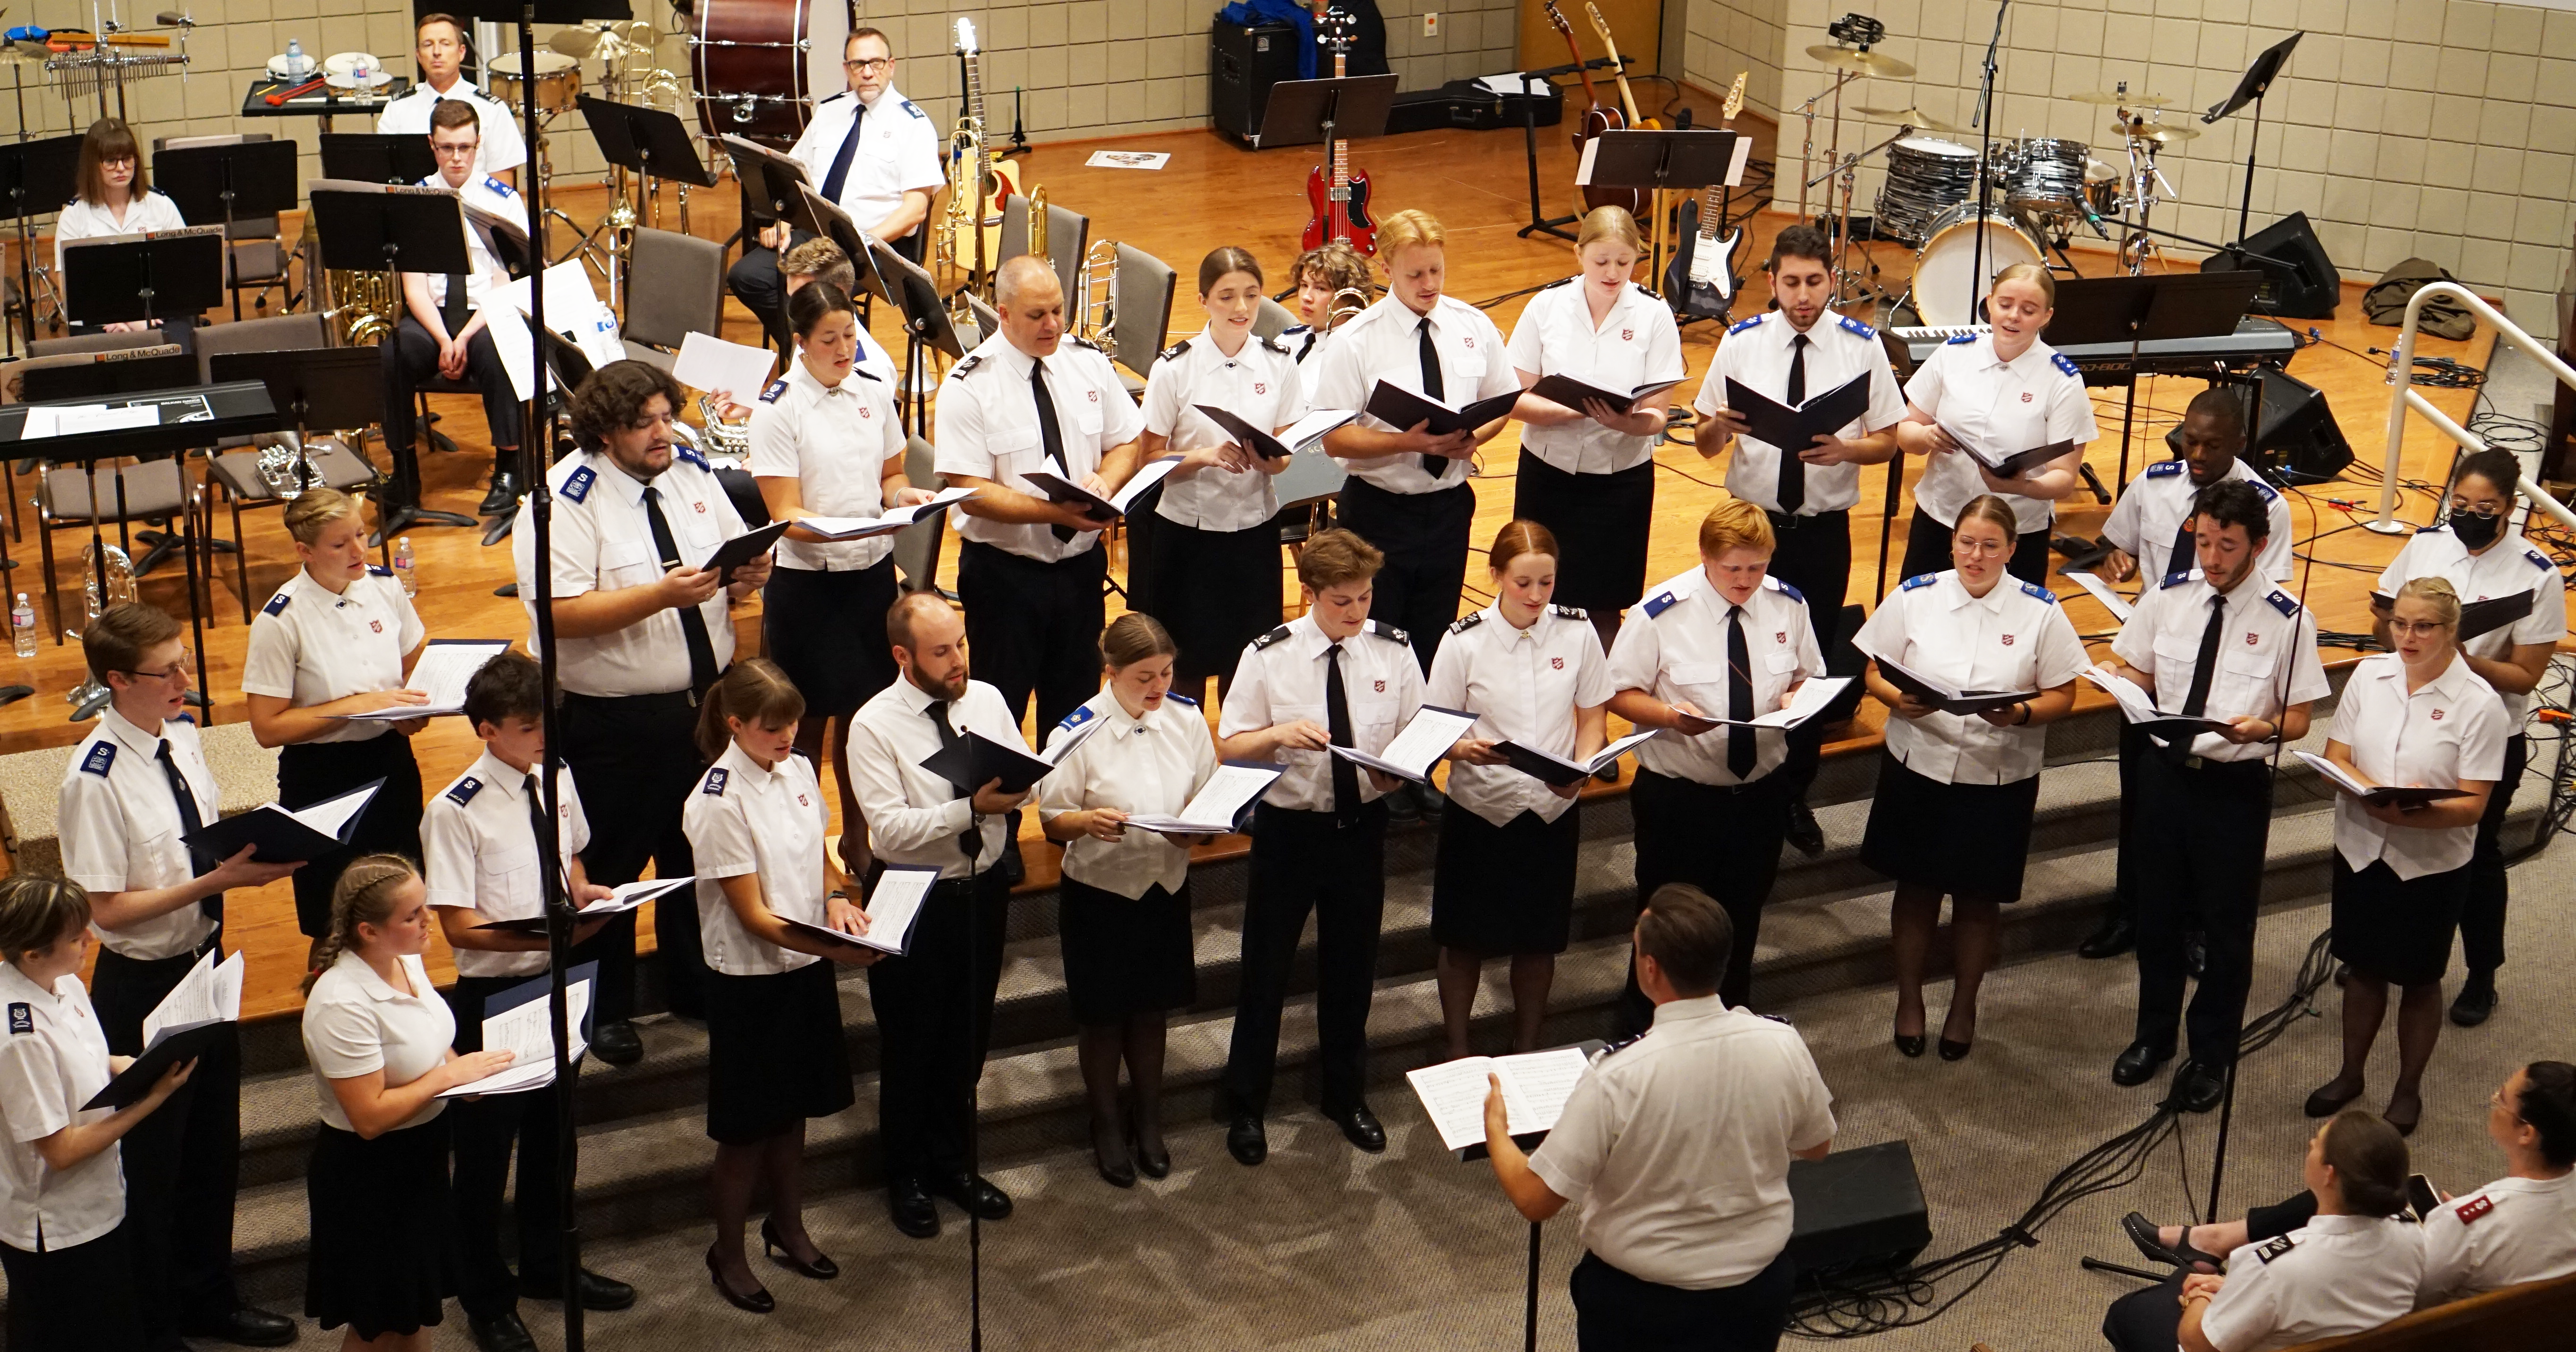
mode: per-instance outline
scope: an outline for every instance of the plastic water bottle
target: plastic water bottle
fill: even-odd
[[[313,62],[304,54],[299,38],[290,38],[286,51],[284,63],[287,75],[300,77],[310,72]]]
[[[18,592],[12,614],[13,637],[17,656],[23,660],[37,656],[36,616],[27,593]]]
[[[408,536],[400,537],[392,559],[394,573],[407,597],[417,596],[417,580],[415,556]]]

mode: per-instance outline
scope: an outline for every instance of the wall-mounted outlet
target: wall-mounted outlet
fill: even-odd
[[[1425,38],[1433,38],[1439,36],[1440,16],[1437,12],[1425,12],[1422,17],[1422,33]]]

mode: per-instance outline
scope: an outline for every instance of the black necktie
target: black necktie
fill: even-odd
[[[1778,509],[1782,515],[1795,516],[1803,505],[1805,464],[1798,456],[1803,447],[1777,447],[1779,455]],[[1803,403],[1806,396],[1806,374],[1804,356],[1809,340],[1806,334],[1795,334],[1792,339],[1792,354],[1783,401],[1793,408]]]
[[[2181,712],[2184,717],[2199,717],[2204,715],[2222,640],[2225,616],[2225,595],[2214,595],[2211,599],[2211,613],[2201,638],[2193,675]]]
[[[523,776],[523,788],[526,799],[526,808],[533,837],[541,853],[546,849],[547,839],[544,807],[537,777],[532,773]]]
[[[1342,645],[1335,643],[1328,648],[1325,693],[1329,737],[1332,744],[1356,749],[1344,682],[1339,662],[1343,652]],[[1337,817],[1346,822],[1356,817],[1361,805],[1357,767],[1355,763],[1328,752],[1334,796],[1334,807]]]
[[[856,151],[859,145],[866,108],[863,103],[857,106],[851,126],[833,161],[824,181],[821,194],[826,200],[838,205]]]
[[[2196,566],[2196,535],[2193,515],[2187,512],[2176,532],[2165,568],[2167,574],[2185,572]],[[2146,579],[2150,586],[2155,579]]]
[[[1430,319],[1426,316],[1418,324],[1418,345],[1423,393],[1434,400],[1445,400],[1445,388],[1440,360],[1430,328]],[[1449,462],[1447,458],[1426,454],[1419,457],[1423,470],[1436,480],[1444,474]]]
[[[691,672],[690,687],[693,695],[702,693],[715,682],[719,674],[706,624],[699,606],[691,605],[677,610],[688,653]],[[658,489],[647,486],[642,495],[649,527],[661,566],[666,570],[680,566],[681,560],[672,531],[659,506]]]
[[[926,705],[924,711],[937,730],[943,752],[956,752],[962,747],[963,739],[952,727],[948,717],[950,702],[946,700],[933,700]],[[958,838],[960,847],[971,865],[977,858],[980,846],[979,831],[970,814],[970,825]],[[976,786],[967,786],[956,795],[961,798],[970,797]]]
[[[159,742],[156,755],[171,788],[181,822],[183,839],[197,832],[203,824],[193,789],[176,763],[170,742],[165,738]],[[223,918],[223,895],[218,893],[200,899],[198,904],[202,913],[219,924]],[[199,859],[198,852],[192,845],[189,850],[193,874],[200,877],[210,869]]]
[[[1753,687],[1750,678],[1749,648],[1743,626],[1743,607],[1732,607],[1728,629],[1728,717],[1747,721],[1755,716]],[[1729,771],[1740,782],[1748,778],[1756,765],[1758,757],[1754,729],[1743,726],[1729,726],[1727,738],[1727,762]]]
[[[1057,412],[1045,374],[1042,360],[1033,360],[1031,375],[1033,394],[1045,454],[1054,464],[1059,475],[1070,481],[1072,477],[1066,457]],[[1070,527],[1057,525],[1050,528],[1058,542],[1070,542],[1079,533]]]
[[[445,291],[440,307],[442,322],[451,339],[465,326],[469,316],[468,278],[465,273],[445,274]]]

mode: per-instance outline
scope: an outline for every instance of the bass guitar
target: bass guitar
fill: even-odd
[[[1605,131],[1624,129],[1628,126],[1619,108],[1603,103],[1577,45],[1572,28],[1553,0],[1542,0],[1547,18],[1566,44],[1588,104],[1578,130],[1571,138],[1579,158],[1591,141]],[[1581,190],[1587,210],[1610,205],[1621,206],[1637,217],[1647,209],[1643,190],[1584,186]]]
[[[1367,173],[1350,169],[1347,140],[1335,135],[1325,146],[1325,162],[1311,169],[1305,189],[1311,212],[1301,238],[1301,248],[1314,249],[1329,241],[1345,242],[1364,256],[1373,256],[1375,227],[1368,213],[1371,185]],[[1354,17],[1338,6],[1328,6],[1317,18],[1318,44],[1333,56],[1333,78],[1346,78],[1348,54],[1355,45],[1357,26]]]
[[[1740,281],[1736,274],[1737,256],[1744,239],[1743,227],[1731,225],[1731,189],[1722,181],[1709,185],[1700,201],[1684,203],[1679,210],[1678,246],[1663,279],[1664,295],[1683,319],[1727,319]],[[1738,73],[1721,109],[1721,129],[1729,129],[1742,108],[1748,72]]]

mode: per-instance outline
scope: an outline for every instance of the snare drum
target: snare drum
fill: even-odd
[[[2126,186],[2121,170],[2097,158],[2087,160],[2084,186],[2086,198],[2096,215],[2107,217],[2122,216],[2126,206]]]
[[[1981,321],[1981,314],[1970,312],[1969,281],[1976,272],[1979,233],[1975,203],[1962,203],[1935,217],[1917,259],[1909,297],[1923,324],[1938,327],[1964,326]],[[2040,243],[2000,211],[1989,209],[1983,219],[1982,275],[1974,291],[1978,310],[1992,285],[1992,278],[2004,268],[2021,263],[2041,264],[2046,260]]]
[[[812,104],[847,88],[841,65],[851,26],[847,0],[699,0],[696,6],[697,27],[690,36],[693,81],[703,130],[710,136],[737,135],[786,151],[806,127]]]
[[[1876,199],[1873,229],[1878,236],[1920,245],[1929,235],[1932,221],[1946,209],[1974,195],[1977,154],[1972,148],[1935,137],[1912,135],[1888,147],[1886,180]]]
[[[2089,157],[2088,145],[2069,139],[2034,138],[2019,142],[2007,178],[2006,202],[2011,207],[2037,215],[2081,216]]]
[[[534,53],[536,103],[541,112],[560,112],[572,108],[581,89],[581,78],[577,59],[559,52],[541,50]],[[522,53],[514,51],[494,57],[489,66],[489,93],[514,110],[520,108],[524,94],[521,76]]]

